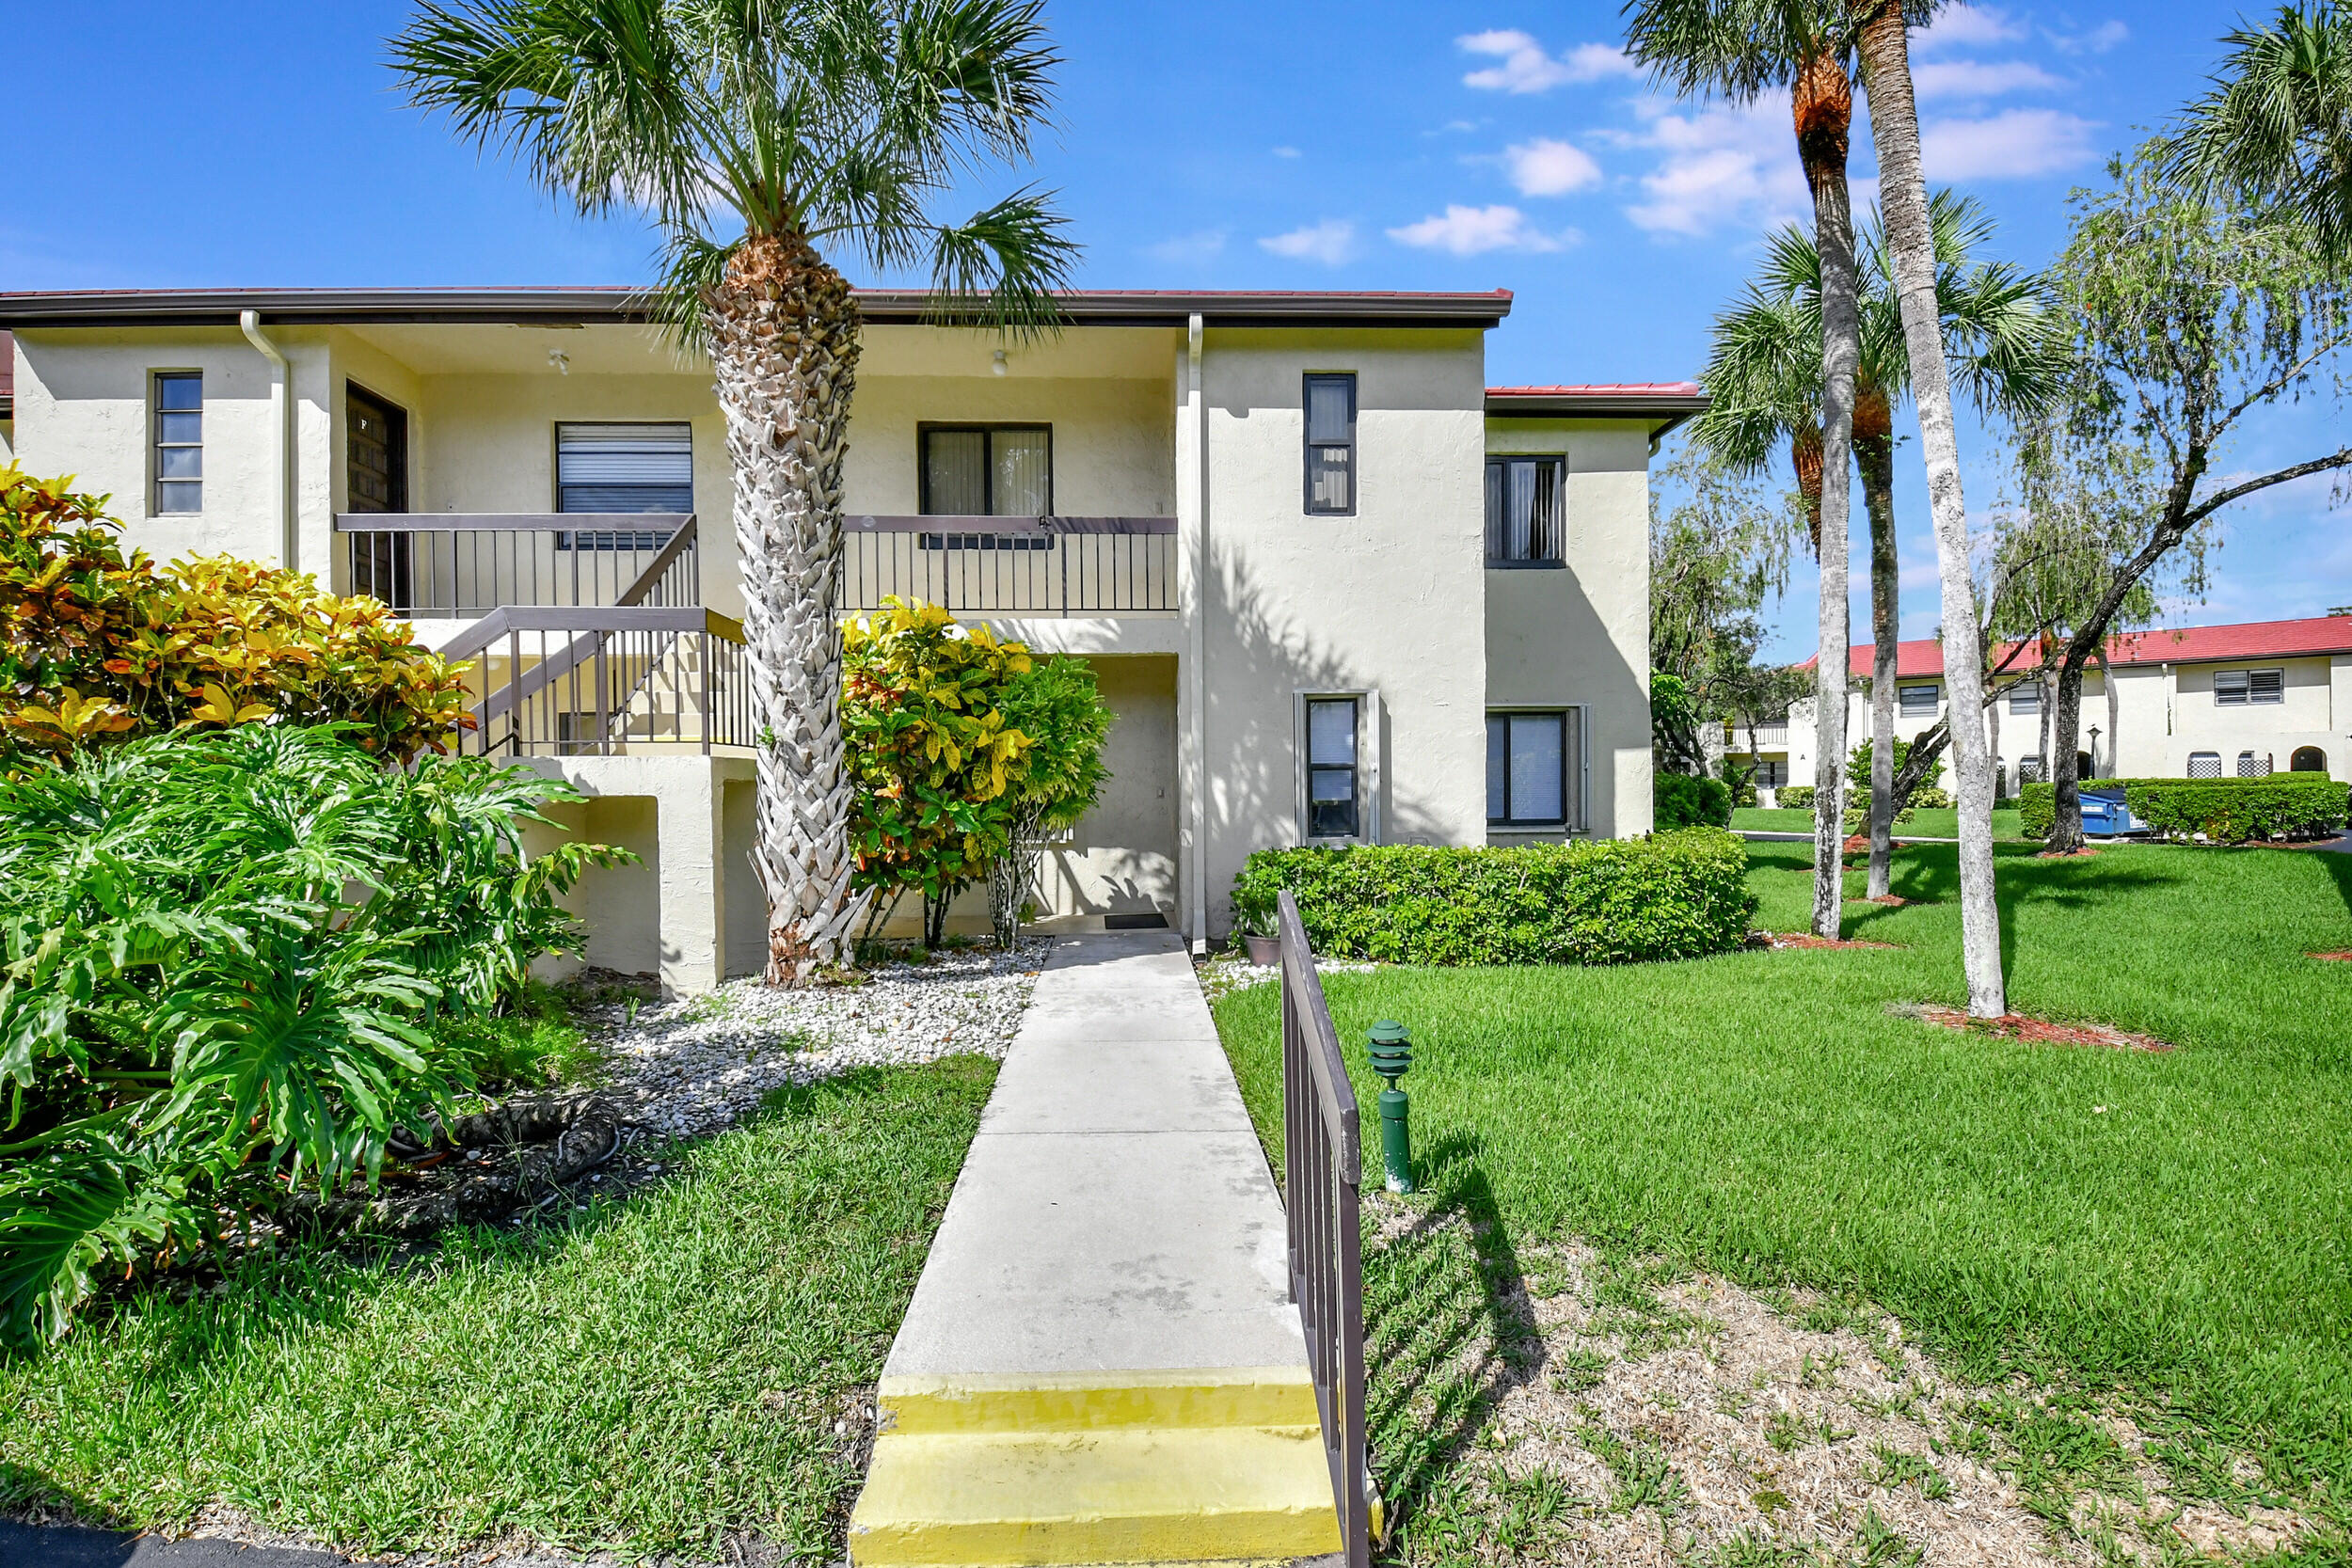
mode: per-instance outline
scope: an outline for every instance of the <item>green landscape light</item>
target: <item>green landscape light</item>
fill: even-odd
[[[1412,1193],[1408,1120],[1409,1100],[1396,1084],[1411,1066],[1411,1037],[1406,1025],[1390,1019],[1377,1022],[1369,1032],[1368,1046],[1372,1069],[1387,1086],[1378,1098],[1387,1190],[1397,1194]]]

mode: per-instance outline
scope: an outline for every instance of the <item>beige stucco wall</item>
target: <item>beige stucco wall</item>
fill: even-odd
[[[1054,507],[1059,515],[1167,516],[1174,510],[1173,411],[1166,380],[1047,378],[1036,375],[958,377],[886,375],[865,372],[859,377],[844,468],[845,507],[850,514],[914,515],[919,511],[918,425],[925,422],[1041,423],[1052,426]]]
[[[1483,337],[1477,333],[1209,331],[1203,352],[1207,471],[1205,508],[1192,503],[1180,472],[1183,549],[1205,548],[1208,568],[1200,599],[1204,736],[1193,740],[1206,759],[1204,895],[1212,936],[1226,929],[1230,882],[1250,851],[1299,839],[1295,699],[1299,693],[1378,690],[1379,709],[1364,728],[1379,774],[1372,826],[1384,842],[1484,843],[1484,719],[1486,681],[1483,606]],[[1303,511],[1303,375],[1310,372],[1353,372],[1358,378],[1358,514],[1311,517]]]
[[[18,332],[15,447],[27,468],[47,478],[71,473],[81,490],[109,495],[128,543],[165,562],[181,556],[229,553],[274,562],[281,552],[271,365],[234,329],[186,328],[164,331]],[[150,459],[150,379],[158,371],[199,371],[204,377],[203,511],[194,515],[154,515]],[[307,358],[325,358],[313,344]]]
[[[1652,760],[1647,697],[1648,441],[1645,428],[1618,423],[1494,420],[1486,426],[1486,451],[1498,454],[1565,453],[1568,472],[1564,570],[1488,570],[1484,573],[1486,600],[1486,704],[1491,708],[1579,706],[1585,714],[1583,830],[1597,836],[1630,836],[1652,827]],[[1518,842],[1560,834],[1494,831],[1492,843]]]

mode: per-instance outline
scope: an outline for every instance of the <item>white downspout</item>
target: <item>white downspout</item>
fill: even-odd
[[[295,471],[294,401],[291,366],[287,356],[261,331],[259,313],[251,309],[240,311],[239,325],[246,338],[274,366],[273,408],[277,432],[278,500],[281,521],[281,550],[283,566],[289,571],[299,570],[298,499]]]
[[[1195,602],[1191,608],[1187,643],[1188,692],[1194,728],[1195,786],[1191,793],[1192,840],[1187,872],[1191,887],[1191,943],[1195,952],[1205,954],[1208,946],[1207,827],[1207,797],[1210,785],[1205,700],[1205,622],[1209,563],[1209,481],[1207,419],[1202,368],[1203,317],[1195,311],[1188,320],[1187,355],[1197,491],[1196,561],[1193,575]]]

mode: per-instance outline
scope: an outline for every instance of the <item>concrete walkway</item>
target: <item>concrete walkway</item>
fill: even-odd
[[[1053,950],[989,1103],[880,1383],[881,1435],[849,1535],[857,1564],[1034,1564],[1293,1559],[1338,1551],[1340,1544],[1299,1320],[1286,1291],[1283,1218],[1274,1185],[1179,936],[1142,932],[1066,937]]]

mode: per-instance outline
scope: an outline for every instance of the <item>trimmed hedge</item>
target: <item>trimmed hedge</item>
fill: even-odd
[[[1653,784],[1654,825],[1659,832],[1703,826],[1727,828],[1732,820],[1733,801],[1730,786],[1721,781],[1708,777],[1668,772],[1656,772]]]
[[[2083,781],[2082,790],[2122,788],[2130,813],[2152,832],[2185,839],[2199,833],[2218,844],[2339,832],[2346,826],[2350,793],[2346,785],[2320,773],[2283,773],[2250,779],[2193,780],[2155,779]],[[2037,782],[2024,784],[2019,800],[2021,830],[2029,838],[2046,837],[2055,822],[2055,784]]]
[[[1326,956],[1425,965],[1606,963],[1699,957],[1740,947],[1757,902],[1746,884],[1747,857],[1743,842],[1720,829],[1694,829],[1635,839],[1478,848],[1384,846],[1263,850],[1251,855],[1233,883],[1235,931],[1273,930],[1278,890],[1291,889],[1313,950]]]
[[[1791,785],[1780,786],[1775,795],[1776,804],[1781,807],[1794,809],[1813,809],[1816,798],[1816,785]]]

